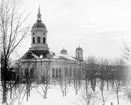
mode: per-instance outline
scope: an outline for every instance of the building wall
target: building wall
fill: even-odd
[[[82,61],[81,63],[77,61],[67,61],[63,60],[51,59],[43,59],[41,60],[40,59],[36,60],[20,61],[22,65],[22,62],[24,62],[22,66],[20,71],[22,74],[21,73],[21,78],[23,78],[26,72],[27,71],[33,75],[32,77],[34,77],[38,80],[41,80],[42,77],[47,76],[51,79],[66,78],[64,77],[68,78],[73,79],[75,75],[76,76],[81,75],[83,78],[85,75],[85,65]],[[33,73],[30,72],[34,71],[33,72]]]

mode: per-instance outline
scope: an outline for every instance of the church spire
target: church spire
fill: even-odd
[[[37,20],[37,22],[41,22],[41,16],[40,9],[40,5],[38,8]]]

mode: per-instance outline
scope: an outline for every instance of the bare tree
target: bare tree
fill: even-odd
[[[131,51],[130,47],[131,47],[129,44],[125,44],[123,50],[122,59],[123,63],[127,64],[130,63],[131,59]]]
[[[88,75],[87,78],[91,81],[91,85],[94,92],[95,91],[96,81],[97,65],[97,59],[95,57],[91,56],[89,56],[87,60],[87,63],[88,67],[87,65],[88,70],[86,74]]]
[[[130,65],[131,65],[131,44],[130,44],[126,42],[126,43],[124,43],[124,48],[123,49],[122,61],[125,65],[129,66],[126,68],[126,67],[124,68],[126,70],[126,72],[124,71],[126,74],[125,76],[126,77],[126,80],[125,83],[127,83],[125,84],[126,85],[127,97],[131,103],[131,91],[130,90],[131,89],[130,87],[130,83],[131,83],[130,76],[131,76],[131,72],[130,72]],[[129,68],[128,68],[129,67]]]
[[[119,92],[122,91],[122,85],[124,81],[124,80],[123,76],[124,78],[123,74],[124,74],[123,64],[120,59],[118,59],[114,62],[115,72],[115,78],[114,83],[113,90],[115,93],[117,97],[117,104],[119,105],[120,101],[119,103]]]
[[[39,85],[36,89],[39,94],[45,99],[47,98],[47,93],[49,88],[50,89],[51,88],[51,81],[50,81],[50,76],[52,76],[50,75],[50,59],[47,59],[47,61],[41,61],[41,68],[44,73],[44,76],[41,77],[41,81],[40,82],[38,82],[38,85]],[[37,88],[40,87],[42,91],[42,93],[40,91],[39,89],[37,89]],[[42,94],[43,93],[43,94]]]
[[[70,81],[71,83],[70,78],[70,74],[69,70],[71,70],[69,68],[70,66],[67,60],[66,60],[62,63],[64,71],[62,75],[60,76],[59,83],[60,87],[62,91],[62,95],[65,96],[67,95],[68,89],[68,83],[70,86]]]
[[[10,93],[10,91],[7,93],[12,95],[12,97],[11,97],[8,95],[7,94],[8,101],[6,101],[6,105],[12,105],[18,101],[18,105],[21,105],[26,94],[25,90],[24,92],[25,86],[26,85],[18,85],[12,88],[12,93]]]
[[[105,105],[106,102],[109,97],[110,96],[106,96],[105,93],[105,75],[104,77],[105,73],[105,64],[106,64],[104,59],[100,59],[99,63],[99,67],[100,77],[98,81],[97,82],[97,86],[100,91],[101,97],[97,96],[99,97],[97,98],[103,102],[103,105]]]
[[[117,99],[117,104],[119,105],[120,102],[118,101],[120,100],[119,97],[119,92],[121,91],[122,87],[121,81],[117,80],[115,80],[113,90],[115,92]]]
[[[73,76],[74,82],[74,86],[75,92],[77,95],[81,87],[81,79],[80,68],[78,67],[79,68],[75,68],[74,71],[74,78]]]
[[[111,71],[109,67],[109,61],[106,59],[102,59],[101,64],[101,69],[100,67],[101,71],[100,69],[101,73],[101,79],[104,79],[106,82],[106,86],[108,91],[109,89],[109,72]]]
[[[62,92],[62,96],[64,97],[65,95],[65,90],[66,92],[65,87],[64,85],[65,85],[64,81],[65,83],[63,76],[60,76],[59,83],[60,88]]]
[[[29,15],[24,16],[24,11],[22,14],[19,10],[16,5],[14,0],[10,3],[9,2],[9,1],[2,0],[1,4],[0,5],[0,39],[1,55],[1,76],[3,92],[3,103],[5,103],[7,99],[6,94],[7,96],[7,91],[9,90],[7,86],[7,75],[10,68],[8,63],[12,53],[20,43],[27,35],[29,30],[29,27],[27,27],[23,26],[23,24],[27,18],[28,16]]]
[[[103,104],[101,105],[106,105],[106,103],[110,97],[110,95],[113,93],[109,93],[105,88],[105,81],[103,79],[99,79],[101,80],[97,81],[97,89],[98,87],[100,94],[96,97],[101,101],[102,101]],[[108,95],[105,94],[108,93]],[[99,95],[100,95],[100,96],[99,97]]]
[[[82,94],[80,96],[81,101],[85,104],[83,105],[95,105],[97,100],[97,97],[96,97],[98,94],[99,93],[95,91],[95,93],[90,86],[90,82],[87,83],[85,83],[84,88],[83,90],[82,88]]]

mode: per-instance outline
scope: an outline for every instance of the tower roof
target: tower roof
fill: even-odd
[[[33,25],[32,29],[35,28],[42,28],[46,29],[46,27],[44,23],[40,22],[37,22]]]
[[[80,50],[83,51],[83,49],[79,46],[80,47],[76,48],[76,50]]]
[[[37,20],[35,24],[33,25],[32,29],[35,28],[42,28],[46,29],[46,27],[44,23],[43,23],[41,19],[40,6],[38,8]]]
[[[67,50],[64,49],[64,47],[61,51],[61,54],[67,54]]]

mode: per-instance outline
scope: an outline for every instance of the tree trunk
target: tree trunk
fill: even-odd
[[[3,90],[3,102],[4,104],[7,100],[7,92],[6,85],[6,81],[3,81],[3,86],[2,84]]]
[[[119,105],[119,96],[118,91],[116,92],[117,98],[117,104]]]
[[[1,67],[2,69],[1,69],[1,76],[3,77],[1,79],[2,80],[3,96],[2,99],[3,99],[3,103],[5,103],[7,101],[7,87],[6,86],[7,85],[7,77],[6,76],[7,75],[7,61],[6,58],[3,58],[3,57],[1,58],[2,61],[1,61]],[[3,58],[3,59],[2,58]]]
[[[105,105],[104,94],[103,95],[103,90],[101,91],[102,93],[102,97],[103,105]]]
[[[107,79],[107,90],[109,90],[108,78]]]
[[[85,83],[86,87],[85,86],[86,90],[86,96],[88,92],[88,89],[87,91],[88,87],[87,78],[86,81],[86,85]]]

